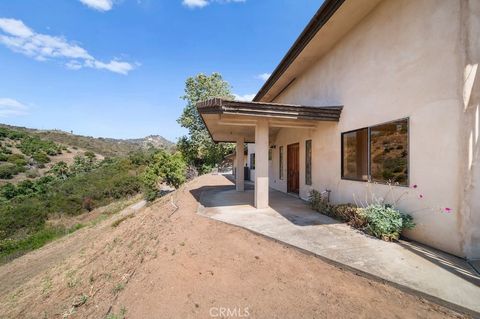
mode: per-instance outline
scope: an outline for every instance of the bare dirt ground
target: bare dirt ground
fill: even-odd
[[[123,213],[82,230],[0,267],[0,318],[218,318],[222,317],[279,318],[457,318],[461,316],[447,309],[424,300],[404,293],[390,286],[369,280],[328,264],[314,257],[244,230],[199,216],[196,212],[200,187],[231,183],[221,176],[207,175],[199,178],[137,213]],[[48,256],[59,251],[66,253],[60,258],[56,258],[47,268],[38,270],[37,260],[48,261]],[[10,275],[21,269],[21,278]],[[71,241],[76,245],[64,244]]]

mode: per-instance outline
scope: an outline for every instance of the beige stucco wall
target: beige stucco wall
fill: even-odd
[[[398,207],[413,215],[417,224],[414,230],[407,232],[408,237],[460,256],[479,257],[478,237],[480,191],[473,186],[469,187],[468,194],[464,197],[465,181],[467,176],[474,184],[480,182],[478,168],[467,170],[463,167],[467,157],[466,135],[465,122],[471,124],[473,114],[464,114],[463,95],[465,59],[461,53],[464,48],[464,30],[462,17],[465,13],[461,0],[432,1],[400,0],[382,2],[326,55],[318,61],[293,83],[275,102],[311,105],[345,105],[339,123],[321,123],[317,130],[282,129],[271,143],[276,144],[270,177],[270,186],[286,192],[286,182],[278,180],[278,151],[280,144],[285,146],[285,162],[287,144],[300,142],[300,197],[307,198],[310,187],[304,184],[305,140],[313,139],[313,188],[318,190],[331,189],[334,203],[352,202],[372,192],[382,198],[390,189],[384,185],[375,185],[341,179],[340,134],[347,131],[407,117],[410,119],[410,184],[418,184],[418,191],[403,187],[396,187],[393,192],[394,198],[407,191]],[[469,31],[476,34],[475,39],[469,42],[474,48],[469,59],[478,64],[478,1],[471,1],[476,13],[468,14],[470,18]],[[475,140],[474,164],[479,162],[478,147]],[[468,221],[464,220],[465,207],[470,207]],[[478,119],[478,94],[472,100],[476,106]],[[446,207],[453,208],[452,213],[446,213],[441,210]],[[418,192],[423,194],[424,200],[418,199]]]
[[[461,13],[462,11],[462,35],[463,45],[465,49],[460,51],[462,59],[459,66],[463,71],[463,86],[461,86],[463,99],[462,125],[460,131],[460,145],[462,153],[466,155],[462,159],[460,169],[460,173],[464,180],[462,187],[464,193],[460,195],[462,202],[460,220],[460,225],[463,236],[462,243],[466,256],[474,258],[480,258],[480,169],[479,125],[480,84],[478,69],[480,58],[480,39],[479,35],[480,25],[480,1],[471,0],[462,2]]]

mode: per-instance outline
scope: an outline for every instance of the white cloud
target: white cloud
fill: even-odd
[[[185,6],[189,8],[202,8],[210,4],[215,2],[218,3],[239,3],[247,1],[245,0],[183,0],[182,3]]]
[[[109,62],[103,62],[90,55],[87,50],[63,37],[54,36],[37,33],[32,30],[21,21],[14,19],[0,18],[0,42],[13,51],[26,55],[39,61],[43,61],[56,59],[61,61],[68,69],[77,70],[83,68],[105,69],[115,73],[126,74],[135,68],[134,64],[113,59]]]
[[[80,0],[83,4],[93,9],[100,11],[108,11],[112,9],[113,5],[113,1],[111,0]]]
[[[33,36],[33,34],[32,30],[26,26],[21,21],[13,19],[0,19],[0,28],[5,32],[17,37],[23,37],[21,38]]]
[[[271,75],[271,73],[264,73],[257,75],[256,78],[259,79],[264,80],[262,81],[267,81],[268,79]]]
[[[194,8],[199,7],[197,8],[202,8],[208,5],[210,3],[206,0],[183,0],[182,4],[190,8]]]
[[[24,115],[28,113],[28,107],[20,102],[14,99],[8,98],[0,98],[0,117],[6,117]]]
[[[235,98],[235,100],[240,101],[252,101],[256,94],[247,94],[243,95],[233,94]]]

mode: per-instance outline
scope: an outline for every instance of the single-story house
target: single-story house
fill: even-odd
[[[479,111],[480,95],[478,73],[480,57],[480,0],[326,0],[251,102],[230,101],[218,98],[198,103],[197,107],[214,142],[237,142],[238,154],[243,154],[244,143],[255,143],[254,159],[255,205],[259,210],[269,205],[269,188],[296,194],[305,200],[312,189],[331,191],[330,200],[334,203],[362,203],[381,198],[396,202],[397,207],[413,216],[417,226],[406,233],[407,237],[461,257],[480,258],[480,184]],[[243,191],[243,177],[241,172],[237,176],[236,186],[238,191]],[[243,164],[243,155],[237,160]]]

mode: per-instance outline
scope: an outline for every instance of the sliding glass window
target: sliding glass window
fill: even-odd
[[[381,183],[390,183],[404,186],[408,186],[409,181],[408,177],[409,159],[409,134],[408,119],[403,119],[370,127],[348,132],[342,134],[342,179],[346,179],[362,181],[371,181]]]

